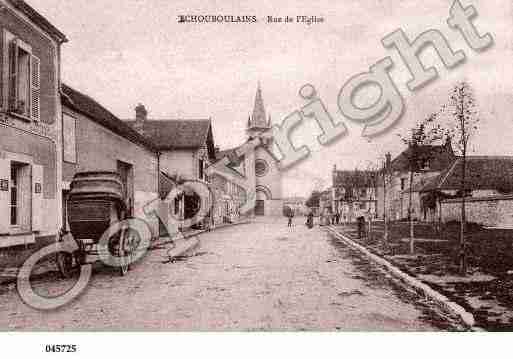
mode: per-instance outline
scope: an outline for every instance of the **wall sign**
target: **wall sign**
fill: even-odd
[[[9,191],[9,181],[6,179],[0,179],[0,191]]]
[[[42,189],[42,187],[41,183],[35,183],[35,189],[34,189],[36,194],[37,194],[41,193]]]

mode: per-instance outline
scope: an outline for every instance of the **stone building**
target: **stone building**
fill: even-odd
[[[54,215],[61,212],[61,166],[62,162],[61,147],[61,105],[59,91],[60,86],[61,46],[67,41],[66,36],[22,0],[0,0],[0,175],[0,247],[33,243],[40,237],[55,235],[61,226],[61,215]]]
[[[408,218],[410,186],[412,186],[412,215],[414,219],[423,220],[429,220],[429,213],[425,213],[421,205],[421,189],[434,178],[438,176],[452,164],[456,157],[453,151],[451,140],[447,138],[446,142],[438,145],[424,145],[419,148],[416,156],[419,160],[418,169],[414,174],[412,184],[410,184],[410,162],[411,150],[407,148],[392,160],[389,153],[386,155],[387,169],[387,184],[386,197],[384,197],[384,192],[382,172],[377,182],[377,197],[378,201],[377,208],[378,217],[383,218],[385,206],[389,220],[399,220]]]
[[[378,183],[377,182],[377,172],[368,170],[337,170],[336,165],[333,169],[332,177],[333,185],[330,193],[333,201],[332,208],[332,213],[339,213],[343,221],[354,221],[356,217],[363,214],[372,216],[373,217],[377,216],[377,207],[378,203],[377,192]]]
[[[228,167],[236,171],[242,178],[248,190],[247,196],[255,196],[255,205],[253,213],[258,216],[283,216],[282,179],[282,175],[278,165],[278,161],[273,154],[273,139],[269,134],[272,125],[270,116],[267,117],[261,89],[259,84],[256,94],[254,106],[252,114],[248,118],[246,131],[247,139],[245,143],[238,147],[218,152],[217,157],[218,162],[226,157],[228,163]],[[260,144],[249,151],[242,151],[246,144],[255,139],[260,139]],[[217,166],[214,168],[220,168],[223,166]]]
[[[75,173],[85,171],[113,171],[119,173],[125,186],[129,215],[144,219],[151,225],[155,237],[158,233],[158,223],[156,219],[148,218],[143,211],[143,207],[158,197],[159,161],[159,154],[154,145],[146,138],[142,136],[130,126],[118,118],[92,98],[64,84],[62,90],[63,166],[62,176],[63,200],[63,218],[66,218],[66,210],[65,201],[71,181]]]
[[[256,147],[254,151],[254,164],[248,164],[254,168],[256,184],[256,200],[255,215],[264,215],[281,216],[283,209],[282,175],[278,165],[278,161],[274,155],[272,137],[262,137],[262,133],[270,130],[272,125],[271,116],[266,117],[266,111],[263,100],[261,88],[259,84],[257,89],[253,111],[251,116],[249,117],[246,132],[249,139],[261,137],[263,145]]]
[[[507,156],[469,156],[466,163],[465,196],[467,221],[489,226],[513,227],[513,157]],[[450,166],[438,176],[434,178],[420,189],[423,211],[427,213],[428,220],[445,222],[461,220],[461,199],[462,167],[463,161],[462,157],[457,157]]]

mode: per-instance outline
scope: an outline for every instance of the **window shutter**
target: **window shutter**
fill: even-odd
[[[9,81],[8,102],[8,106],[10,111],[16,111],[17,107],[18,91],[18,83],[17,79],[18,69],[18,57],[19,53],[18,48],[18,44],[16,38],[9,43]]]
[[[40,88],[41,86],[40,63],[40,59],[33,55],[31,57],[31,119],[35,121],[40,121],[40,98],[41,92]]]
[[[0,234],[5,234],[9,232],[10,222],[10,194],[9,190],[10,168],[10,161],[0,158]]]
[[[32,168],[32,231],[41,231],[43,223],[43,210],[42,206],[43,202],[43,166],[39,165],[33,165]]]

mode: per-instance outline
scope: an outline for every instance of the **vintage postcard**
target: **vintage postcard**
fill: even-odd
[[[513,60],[513,5],[512,1],[444,0],[255,1],[73,0],[0,0],[0,330],[7,332],[362,332],[513,331]],[[47,341],[42,352],[77,352],[77,345]]]

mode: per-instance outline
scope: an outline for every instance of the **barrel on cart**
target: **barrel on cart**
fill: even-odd
[[[64,231],[58,240],[74,240],[78,246],[78,250],[73,254],[61,252],[57,255],[57,261],[60,272],[65,277],[69,277],[74,267],[97,261],[99,254],[99,250],[108,250],[111,256],[119,258],[119,266],[120,274],[124,276],[129,271],[130,260],[136,246],[137,237],[130,229],[121,227],[121,229],[109,235],[107,248],[99,248],[99,243],[106,232],[113,225],[127,218],[127,210],[124,186],[120,176],[114,172],[96,171],[76,173],[71,183],[69,196],[66,201],[67,220],[69,224],[69,232]]]

